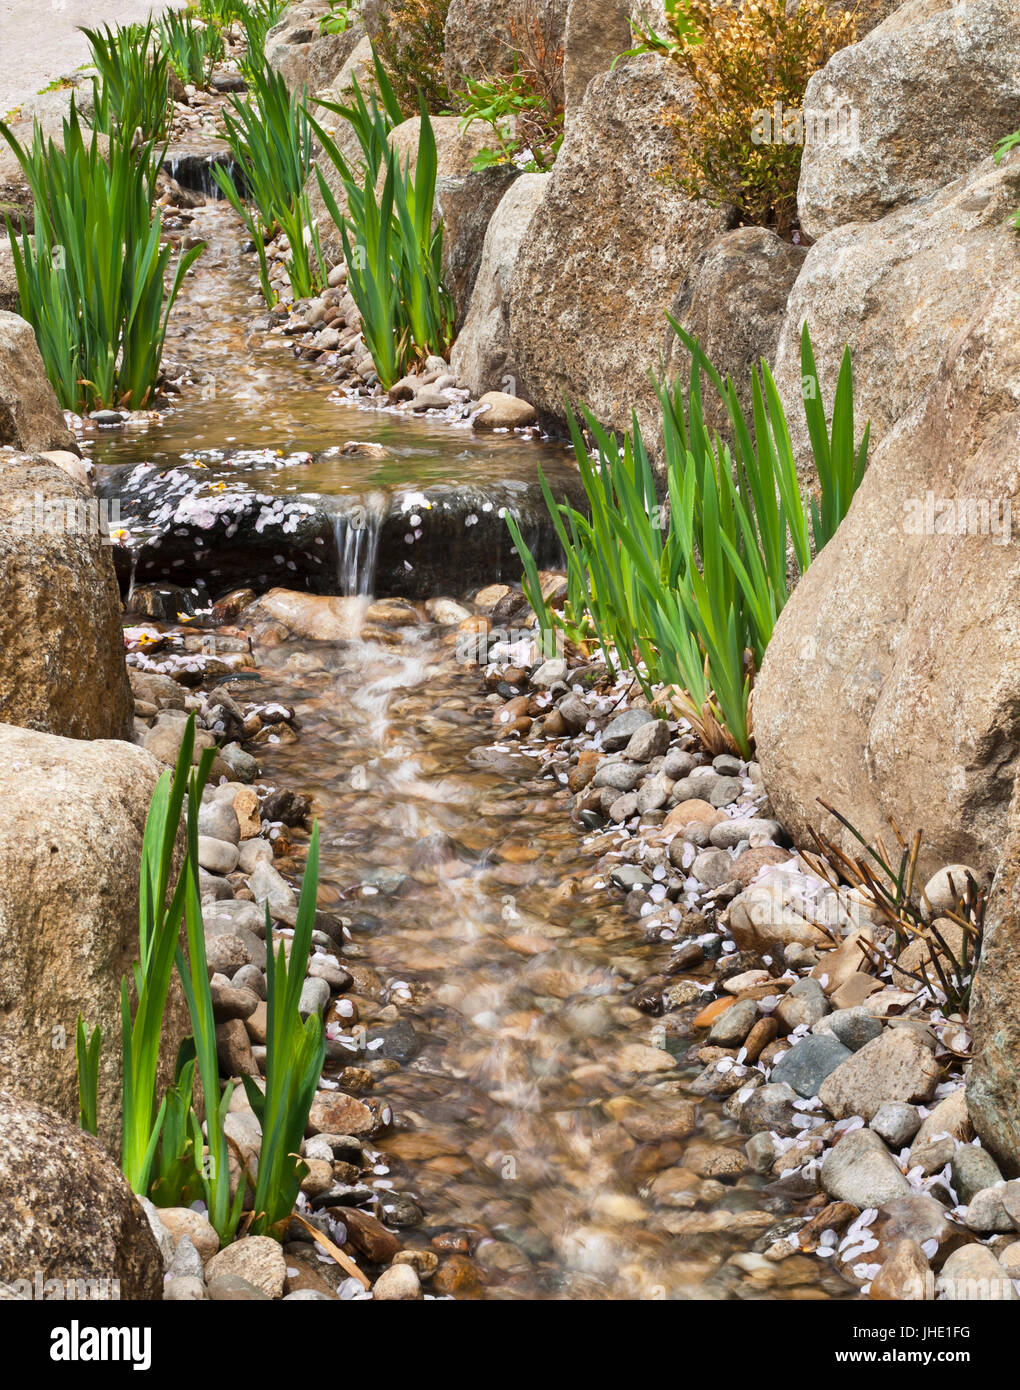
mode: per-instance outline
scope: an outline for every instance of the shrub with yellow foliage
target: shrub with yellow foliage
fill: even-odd
[[[774,227],[780,235],[788,236],[796,220],[796,195],[803,147],[804,123],[801,105],[808,80],[838,50],[856,41],[857,9],[829,11],[823,0],[804,0],[790,12],[785,0],[735,0],[730,5],[711,0],[666,0],[667,35],[638,29],[639,51],[658,51],[678,63],[692,81],[690,102],[668,116],[679,143],[676,160],[661,174],[693,197],[716,204],[732,203],[746,221]]]

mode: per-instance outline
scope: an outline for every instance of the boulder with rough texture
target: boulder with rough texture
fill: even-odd
[[[15,272],[10,240],[6,238],[0,238],[0,312],[17,314],[20,306],[20,299]],[[0,216],[3,216],[3,208],[0,204]]]
[[[633,36],[629,21],[631,8],[629,0],[569,0],[564,41],[563,84],[567,120],[580,108],[588,85],[592,78],[610,69],[618,56],[633,45]]]
[[[798,210],[804,231],[816,238],[842,224],[876,220],[893,209],[933,192],[984,158],[1000,138],[1020,126],[1020,13],[1013,0],[969,0],[965,5],[947,0],[908,0],[860,42],[837,52],[809,82],[803,102],[808,132],[798,190]]]
[[[675,139],[667,118],[682,111],[688,92],[687,81],[668,60],[647,55],[625,61],[590,81],[582,105],[570,123],[546,192],[524,238],[506,292],[511,356],[519,371],[518,392],[535,405],[543,422],[561,426],[565,418],[564,398],[584,401],[606,428],[627,429],[633,406],[650,440],[655,436],[659,411],[656,393],[646,374],[656,366],[666,343],[666,316],[695,260],[711,240],[731,224],[731,213],[691,201],[657,176],[671,162]]]
[[[1016,784],[1009,814],[1009,829],[1002,846],[1002,855],[987,908],[981,959],[975,978],[969,1019],[973,1038],[973,1058],[967,1078],[966,1103],[975,1129],[985,1147],[990,1151],[1007,1177],[1020,1176],[1020,1011],[1016,1010],[1020,989],[1020,783]]]
[[[831,232],[811,247],[790,295],[774,363],[777,386],[784,401],[795,451],[805,468],[812,462],[801,397],[801,330],[806,321],[812,337],[822,397],[830,409],[844,350],[849,344],[853,366],[858,438],[866,421],[871,421],[871,453],[934,383],[948,344],[963,330],[986,294],[1016,279],[1020,258],[1020,239],[1006,220],[1020,204],[1020,151],[996,167],[990,158],[934,194],[867,225],[853,224]]]
[[[460,384],[469,388],[476,396],[494,388],[515,393],[516,370],[510,351],[505,301],[506,288],[515,266],[522,242],[547,188],[551,175],[547,173],[522,174],[510,184],[488,222],[477,272],[467,312],[451,353],[451,366]]]
[[[103,542],[92,493],[49,459],[0,451],[0,721],[76,738],[129,738],[132,726],[132,701],[125,665],[118,590],[109,546]]]
[[[289,88],[299,92],[304,89],[313,94],[331,84],[364,34],[362,26],[357,22],[342,33],[322,33],[318,20],[331,12],[327,0],[308,0],[289,9],[283,19],[270,30],[266,43],[266,60],[270,67],[282,75]]]
[[[913,1028],[885,1028],[881,1035],[851,1055],[825,1077],[818,1092],[821,1102],[836,1120],[858,1114],[869,1122],[887,1101],[904,1101],[911,1104],[930,1101],[940,1077],[940,1066]]]
[[[120,981],[138,955],[138,879],[143,829],[159,767],[151,756],[126,742],[71,740],[0,723],[0,799],[6,810],[0,822],[0,1077],[32,1100],[50,1106],[73,1124],[79,1115],[74,1035],[79,1012],[89,1028],[101,1027],[103,1041],[99,1073],[100,1136],[113,1152],[120,1140]],[[164,1021],[161,1085],[170,1081],[178,1045],[192,1031],[183,992],[173,984]]]
[[[117,1166],[95,1139],[47,1108],[7,1089],[0,1093],[0,1206],[7,1215],[0,1228],[0,1280],[12,1297],[90,1300],[160,1300],[163,1288],[163,1260],[145,1214]],[[47,1281],[60,1281],[60,1291],[53,1285]],[[41,1280],[42,1294],[34,1285]]]
[[[754,718],[759,761],[776,816],[798,840],[821,821],[841,840],[844,834],[816,805],[822,796],[869,838],[887,834],[890,813],[906,835],[922,828],[921,881],[945,863],[966,862],[981,874],[995,869],[1006,830],[1020,737],[1020,557],[1009,541],[1011,500],[1020,489],[1020,342],[1015,331],[1020,304],[1020,238],[1002,225],[987,232],[1004,265],[991,291],[976,266],[969,318],[945,343],[934,386],[877,450],[844,524],[808,571],[779,618],[755,690]]]
[[[468,79],[479,79],[513,71],[519,53],[531,51],[536,40],[554,56],[558,51],[562,59],[568,0],[450,0],[446,18],[443,62],[446,81],[452,93],[465,88]]]
[[[751,371],[764,357],[772,366],[790,293],[805,260],[807,249],[782,240],[767,228],[748,226],[723,233],[709,243],[691,266],[671,307],[671,315],[687,332],[698,339],[708,359],[724,377],[731,376],[743,408],[751,414]],[[667,377],[687,376],[691,357],[671,332],[666,360]],[[705,405],[709,428],[723,428],[727,412],[706,384]]]
[[[77,450],[45,371],[33,329],[27,321],[12,312],[0,311],[0,445],[26,450]],[[10,256],[9,243],[3,243],[6,253],[0,246],[0,290],[7,299],[6,289],[13,280],[13,261]]]
[[[482,260],[484,244],[491,218],[519,174],[513,166],[505,165],[437,178],[435,201],[436,214],[443,219],[442,279],[453,301],[456,325],[462,324],[467,314]]]

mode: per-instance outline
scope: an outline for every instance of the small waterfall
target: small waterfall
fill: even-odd
[[[337,560],[337,581],[339,594],[346,597],[373,596],[375,583],[380,532],[386,509],[386,497],[380,493],[373,493],[344,510],[335,514],[333,520]]]

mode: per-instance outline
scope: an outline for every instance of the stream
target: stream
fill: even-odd
[[[260,749],[264,781],[309,793],[322,831],[320,904],[350,919],[357,1000],[371,1058],[373,1019],[394,1003],[414,1031],[390,1073],[377,1078],[370,1098],[394,1110],[393,1129],[371,1142],[379,1154],[373,1177],[384,1221],[400,1193],[424,1214],[419,1225],[403,1219],[404,1245],[472,1254],[457,1296],[515,1299],[839,1298],[854,1292],[817,1258],[801,1254],[772,1265],[756,1255],[799,1207],[769,1179],[748,1173],[719,1181],[682,1166],[691,1138],[740,1151],[745,1138],[715,1100],[700,1100],[692,1136],[689,1081],[700,1068],[673,1062],[691,1044],[625,1001],[628,990],[669,965],[669,945],[644,942],[638,922],[606,890],[594,864],[609,844],[571,824],[567,789],[554,779],[538,781],[528,752],[481,753],[492,737],[479,670],[458,657],[455,632],[421,621],[333,645],[294,641],[256,650],[260,695],[295,707],[300,734],[297,744]],[[435,482],[475,486],[566,466],[563,446],[497,437],[339,402],[322,376],[297,362],[285,339],[247,339],[255,281],[223,205],[209,205],[195,217],[211,240],[174,312],[167,350],[203,382],[149,430],[103,431],[91,451],[100,473],[145,461],[166,469],[203,460],[213,484],[228,475],[274,493],[368,496]],[[370,543],[351,554],[334,590],[370,597],[374,586]],[[296,461],[351,439],[384,445],[386,459],[332,455]],[[661,1071],[632,1060],[649,1043],[662,1051]]]

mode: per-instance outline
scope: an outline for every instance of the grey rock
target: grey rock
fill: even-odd
[[[994,1159],[988,1151],[978,1145],[964,1144],[957,1147],[951,1161],[953,1187],[961,1204],[968,1205],[978,1193],[1003,1181],[1003,1177]]]
[[[675,782],[687,777],[695,766],[695,760],[692,754],[677,748],[669,751],[666,755],[662,770],[669,778]]]
[[[614,718],[603,732],[602,745],[605,750],[610,752],[620,750],[626,747],[635,732],[644,725],[655,722],[654,717],[646,710],[632,709],[625,711]]]
[[[770,1133],[764,1132],[753,1135],[744,1146],[744,1151],[753,1170],[760,1174],[768,1174],[771,1170],[777,1154],[776,1144]]]
[[[912,1103],[926,1102],[931,1099],[941,1074],[939,1065],[913,1029],[886,1028],[880,1036],[857,1052],[827,1077],[820,1092],[822,1102],[836,1119],[859,1114],[868,1122],[887,1100],[902,1100]]]
[[[668,804],[673,784],[661,771],[649,777],[642,783],[637,792],[637,808],[640,813],[644,814],[650,811],[660,810]]]
[[[328,984],[325,980],[309,976],[305,981],[302,987],[299,1002],[299,1015],[304,1019],[315,1013],[321,1013],[328,1007],[330,999],[330,989]]]
[[[546,689],[566,680],[568,669],[567,662],[559,658],[548,660],[532,673],[530,679],[532,686],[539,689]]]
[[[721,776],[736,777],[742,776],[743,770],[743,765],[740,759],[730,754],[720,754],[712,759],[712,766]]]
[[[739,800],[743,794],[743,785],[740,778],[720,777],[711,786],[707,799],[713,807],[721,808]]]
[[[268,840],[257,837],[246,841],[240,845],[238,866],[241,871],[250,875],[254,870],[260,859],[271,863],[273,858],[272,846]]]
[[[696,879],[710,889],[715,889],[730,881],[733,876],[733,860],[725,850],[710,848],[701,851],[693,861],[691,872]]]
[[[743,1043],[758,1017],[758,1006],[754,1000],[747,999],[738,1002],[729,1008],[714,1021],[706,1038],[706,1046],[738,1047]]]
[[[207,1301],[210,1296],[201,1277],[190,1275],[176,1275],[169,1278],[164,1285],[163,1297],[165,1301]]]
[[[643,764],[619,761],[601,763],[592,781],[593,787],[607,787],[622,793],[635,791],[647,771]]]
[[[200,835],[237,846],[240,840],[240,829],[236,814],[231,806],[222,801],[215,800],[202,803],[199,809],[198,826]]]
[[[202,1283],[203,1277],[203,1263],[199,1253],[189,1236],[185,1234],[178,1238],[172,1261],[168,1271],[169,1276],[175,1278],[193,1278]]]
[[[778,1060],[772,1070],[773,1082],[789,1084],[801,1096],[807,1098],[815,1096],[826,1077],[852,1054],[832,1035],[818,1034],[804,1037]]]
[[[880,1106],[871,1121],[871,1127],[896,1153],[907,1146],[916,1134],[921,1124],[921,1118],[917,1107],[901,1101],[889,1101]]]
[[[223,840],[214,839],[206,835],[198,835],[198,854],[200,866],[209,872],[224,875],[231,873],[236,869],[238,861],[238,852],[236,844]]]
[[[982,1233],[1004,1233],[1014,1230],[1014,1223],[1002,1204],[1007,1184],[1003,1184],[980,1190],[974,1194],[967,1206],[965,1221],[969,1229]]]
[[[562,698],[556,706],[568,728],[573,734],[583,729],[591,716],[587,705],[581,697],[571,692]]]
[[[883,1024],[862,1006],[852,1008],[834,1011],[820,1019],[813,1025],[812,1032],[831,1032],[848,1048],[855,1052],[879,1036],[883,1029]]]
[[[654,719],[649,723],[645,723],[634,732],[626,745],[625,754],[629,759],[639,762],[649,762],[654,758],[665,754],[670,742],[670,733],[666,720]]]
[[[774,843],[783,832],[777,821],[765,818],[739,817],[725,820],[712,827],[710,834],[711,843],[720,848],[733,848],[742,841],[746,840],[753,844],[768,841]]]
[[[897,1197],[911,1193],[910,1185],[879,1136],[872,1130],[865,1128],[847,1132],[826,1155],[820,1168],[820,1181],[825,1192],[835,1199],[847,1201],[861,1209],[881,1206]]]
[[[638,813],[638,795],[632,791],[615,797],[611,802],[608,813],[611,820],[617,823],[622,823]]]
[[[810,976],[797,981],[783,997],[775,1011],[777,1019],[789,1033],[802,1024],[811,1027],[822,1019],[830,1010],[830,1006],[822,988],[817,980]]]
[[[638,866],[629,864],[622,864],[612,869],[610,873],[610,879],[613,884],[624,891],[630,891],[636,888],[641,889],[646,889],[651,886],[653,881],[650,875]]]
[[[271,1301],[268,1295],[241,1276],[227,1273],[210,1278],[207,1285],[208,1296],[213,1301]]]
[[[764,1130],[773,1131],[782,1136],[789,1136],[800,1132],[800,1125],[793,1122],[801,1114],[795,1109],[799,1096],[787,1083],[767,1083],[758,1088],[742,1107],[739,1121],[740,1127],[746,1134]]]

